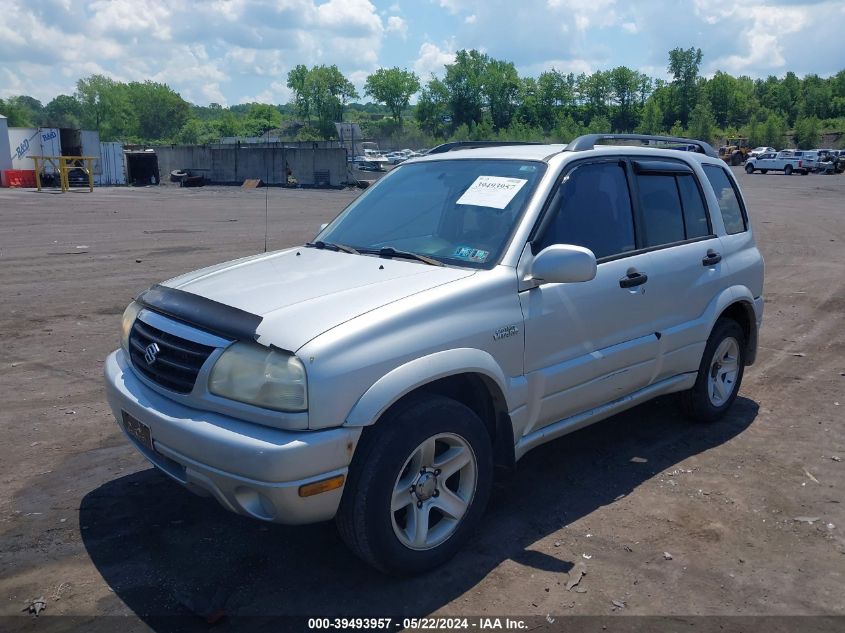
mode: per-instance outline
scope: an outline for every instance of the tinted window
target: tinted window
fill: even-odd
[[[682,202],[686,239],[692,239],[709,235],[711,231],[708,224],[706,210],[700,191],[692,175],[678,175],[677,182]]]
[[[685,236],[683,214],[674,174],[660,174],[658,175],[638,175],[638,183],[642,221],[642,236],[641,243],[643,247],[650,247],[684,240]]]
[[[746,230],[745,220],[737,193],[723,168],[711,165],[705,165],[704,170],[717,198],[727,234],[736,234]]]
[[[579,166],[566,176],[553,200],[550,212],[554,214],[541,240],[538,251],[552,244],[571,244],[587,247],[599,258],[634,250],[635,244],[631,201],[624,169],[619,163],[598,163]]]

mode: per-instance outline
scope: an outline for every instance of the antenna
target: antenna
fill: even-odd
[[[265,222],[264,245],[264,253],[266,253],[268,249],[269,216],[269,168],[265,162],[265,174],[266,176],[264,184],[265,192]],[[268,139],[267,148],[269,151],[269,130],[268,133]],[[265,154],[265,161],[269,158]]]
[[[268,198],[269,194],[268,190],[269,188],[265,182],[265,223],[264,246],[264,253],[266,253],[268,249],[268,226],[269,206],[269,202]]]

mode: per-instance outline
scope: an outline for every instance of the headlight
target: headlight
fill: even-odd
[[[143,306],[133,300],[125,310],[122,317],[122,322],[121,343],[122,347],[127,354],[129,353],[129,339],[132,327],[137,316]]]
[[[252,405],[282,411],[305,411],[307,407],[307,384],[304,366],[298,358],[291,354],[252,344],[236,343],[225,350],[213,367],[209,381],[209,391],[213,394]]]

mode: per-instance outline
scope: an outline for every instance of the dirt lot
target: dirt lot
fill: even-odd
[[[234,189],[117,188],[60,195],[0,189],[0,431],[0,617],[18,614],[30,598],[45,597],[48,614],[138,615],[120,625],[123,630],[167,629],[158,616],[225,609],[228,614],[367,615],[529,615],[610,614],[624,600],[624,613],[646,615],[845,614],[845,427],[845,322],[845,177],[739,174],[766,262],[766,314],[758,362],[747,371],[740,398],[728,419],[708,427],[683,421],[670,400],[650,403],[534,451],[521,462],[515,478],[497,487],[482,530],[451,564],[424,577],[396,580],[369,570],[346,550],[330,524],[299,528],[263,524],[227,513],[210,500],[197,498],[152,469],[123,439],[106,406],[101,376],[103,358],[118,345],[119,316],[129,300],[147,285],[188,270],[262,250],[264,242],[265,191]],[[270,249],[303,242],[357,194],[350,191],[269,190]],[[566,590],[567,573],[577,562],[587,565],[582,594]],[[6,618],[0,628],[34,628],[33,617]],[[57,619],[52,628],[78,627],[81,621]]]

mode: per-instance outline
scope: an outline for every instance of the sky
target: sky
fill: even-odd
[[[842,40],[845,24],[845,0],[245,0],[0,0],[0,98],[27,93],[46,103],[58,94],[72,94],[77,79],[98,73],[123,81],[152,80],[165,83],[193,103],[231,105],[248,102],[287,103],[291,94],[285,84],[288,71],[296,65],[335,64],[362,92],[366,76],[381,66],[414,70],[423,80],[443,75],[443,65],[452,61],[456,50],[476,48],[495,58],[513,62],[521,75],[535,75],[553,68],[564,72],[587,73],[624,64],[655,77],[665,78],[669,50],[675,47],[700,47],[703,52],[702,74],[709,75],[718,70],[758,77],[796,72],[830,76],[845,67]]]

